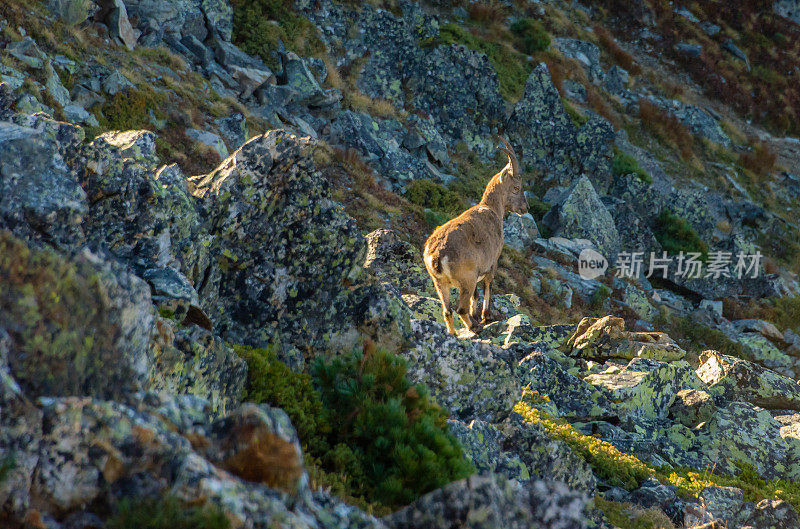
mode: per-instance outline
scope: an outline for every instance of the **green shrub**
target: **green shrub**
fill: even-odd
[[[316,454],[323,453],[329,448],[327,437],[332,431],[327,419],[326,412],[308,374],[294,372],[285,364],[278,359],[273,348],[252,348],[241,345],[234,345],[234,351],[248,363],[248,382],[244,400],[260,403],[264,403],[283,409],[290,418],[303,444],[305,450]]]
[[[314,26],[309,20],[294,11],[292,0],[232,0],[233,10],[234,42],[249,54],[260,56],[265,63],[272,68],[279,68],[278,60],[272,54],[278,47],[278,40],[282,41],[286,47],[302,56],[311,56],[323,51],[324,47],[317,34]]]
[[[297,430],[316,481],[331,485],[336,493],[360,505],[376,510],[408,504],[422,494],[468,475],[472,470],[455,438],[447,431],[446,412],[430,402],[424,388],[411,384],[406,375],[406,365],[400,357],[386,352],[365,350],[364,354],[352,354],[331,360],[317,359],[313,365],[311,376],[294,372],[278,360],[272,349],[256,349],[236,345],[235,349],[249,364],[247,400],[280,407],[288,414]]]
[[[524,53],[529,54],[546,51],[549,47],[551,43],[550,35],[545,29],[541,22],[528,18],[523,18],[513,23],[510,27],[511,31],[516,35],[519,41],[520,48]]]
[[[521,97],[529,74],[532,68],[523,55],[505,44],[490,41],[472,34],[464,28],[454,23],[447,23],[441,27],[439,37],[421,42],[422,47],[446,44],[461,44],[471,49],[485,54],[497,73],[501,95],[509,101],[515,101]]]
[[[800,332],[800,296],[786,297],[780,298],[775,301],[775,312],[776,310],[775,323],[782,329],[791,329],[796,332]]]
[[[167,496],[156,499],[139,499],[132,501],[126,498],[121,501],[116,513],[106,522],[107,529],[226,529],[230,528],[230,522],[218,508],[208,506],[203,508],[185,505],[175,497]]]
[[[622,176],[630,174],[635,174],[639,179],[648,184],[652,184],[652,179],[651,175],[641,168],[638,162],[634,157],[627,154],[615,147],[614,150],[614,156],[612,160],[612,171],[615,176]]]
[[[163,109],[167,102],[167,96],[147,87],[141,88],[129,88],[110,97],[101,107],[102,114],[99,119],[102,130],[138,130],[142,129],[153,130],[154,127],[150,119],[150,111],[157,120],[165,117]]]
[[[412,203],[425,208],[429,208],[436,211],[450,215],[457,215],[466,208],[464,202],[457,193],[453,192],[430,180],[414,180],[406,186],[406,190],[404,197]]]
[[[701,253],[701,260],[707,260],[708,256],[708,245],[702,241],[697,233],[686,220],[678,216],[665,208],[657,218],[655,224],[654,235],[665,251],[669,254],[679,254],[681,251]]]
[[[430,401],[424,388],[408,381],[406,363],[398,356],[382,351],[370,352],[367,348],[363,354],[353,354],[330,360],[317,359],[312,369],[313,377],[330,416],[330,422],[337,426],[331,444],[333,448],[323,459],[331,469],[359,477],[353,483],[355,490],[386,504],[398,506],[408,504],[420,495],[467,476],[473,471],[456,440],[447,430],[447,413]]]

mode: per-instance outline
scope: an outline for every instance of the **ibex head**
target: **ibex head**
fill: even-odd
[[[528,204],[522,188],[522,175],[516,155],[512,147],[504,138],[499,137],[505,147],[501,147],[508,155],[509,162],[502,172],[501,182],[506,190],[506,209],[511,212],[521,215],[528,213]]]

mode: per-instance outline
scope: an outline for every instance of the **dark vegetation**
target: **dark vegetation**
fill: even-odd
[[[550,36],[540,21],[535,20],[528,18],[523,18],[513,23],[510,28],[518,40],[518,45],[521,51],[528,54],[532,54],[545,51],[549,48],[551,41]]]
[[[127,498],[121,500],[116,512],[106,523],[107,529],[226,529],[230,528],[230,522],[220,510],[211,506],[200,507],[187,505],[177,498],[170,496],[158,498],[146,498],[134,500]]]
[[[347,354],[332,359],[320,358],[314,362],[309,374],[295,373],[279,361],[271,350],[237,347],[237,351],[247,360],[250,368],[247,400],[267,403],[284,409],[296,427],[309,460],[320,468],[317,479],[332,479],[342,495],[379,508],[405,505],[424,493],[466,476],[473,471],[458,444],[447,429],[445,412],[430,401],[425,388],[409,383],[404,360],[366,343],[363,352]]]
[[[657,240],[665,251],[670,255],[676,255],[681,252],[688,253],[697,253],[701,254],[700,259],[705,261],[708,257],[708,246],[686,220],[678,216],[669,210],[664,209],[656,219],[654,229],[654,234]]]
[[[249,54],[259,56],[270,68],[277,68],[279,64],[273,52],[278,49],[279,39],[289,49],[303,56],[313,56],[325,50],[313,25],[309,20],[295,12],[292,0],[231,0],[234,11],[234,42]]]

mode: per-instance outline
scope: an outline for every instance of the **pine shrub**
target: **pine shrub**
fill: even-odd
[[[472,470],[455,438],[447,430],[447,415],[442,409],[431,402],[424,388],[408,381],[406,363],[399,357],[384,351],[365,349],[364,353],[352,354],[327,361],[320,358],[314,365],[312,372],[324,404],[330,415],[330,422],[338,426],[331,443],[334,447],[325,461],[332,470],[358,475],[357,492],[388,505],[405,505],[422,494],[469,475]]]
[[[278,360],[273,350],[235,346],[236,351],[249,363],[249,378],[246,400],[269,404],[284,409],[295,425],[309,461],[313,462],[315,472],[327,482],[334,478],[337,491],[341,496],[358,500],[375,507],[396,507],[407,504],[423,494],[469,475],[473,470],[454,437],[448,432],[445,412],[430,401],[425,389],[408,381],[406,363],[397,355],[377,350],[370,344],[362,352],[331,359],[318,358],[312,366],[311,375],[294,372]]]

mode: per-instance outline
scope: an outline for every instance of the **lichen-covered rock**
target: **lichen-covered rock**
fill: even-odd
[[[194,178],[195,195],[203,200],[207,213],[205,227],[211,237],[208,245],[209,263],[194,276],[204,308],[216,325],[220,335],[229,340],[258,346],[279,343],[286,354],[291,350],[348,351],[357,344],[360,332],[373,338],[379,346],[397,350],[408,330],[408,317],[402,303],[365,275],[362,267],[366,251],[364,240],[355,223],[330,197],[329,183],[315,170],[312,160],[312,143],[282,130],[274,130],[250,140],[209,175]]]
[[[527,467],[531,479],[545,479],[563,482],[572,489],[592,495],[595,491],[596,485],[596,479],[592,470],[588,463],[578,455],[563,441],[552,439],[541,425],[524,423],[521,417],[516,414],[512,414],[503,426],[506,436],[504,445],[510,453],[518,456]]]
[[[710,419],[716,411],[716,406],[712,397],[705,391],[693,389],[682,389],[676,395],[676,399],[670,407],[669,412],[670,417],[683,425],[691,428]]]
[[[547,397],[556,406],[558,415],[586,421],[591,418],[606,417],[614,415],[610,408],[611,404],[605,394],[590,384],[565,370],[559,363],[542,353],[534,352],[520,362],[517,370],[517,374],[520,385]]]
[[[200,217],[193,198],[189,193],[187,180],[177,165],[164,166],[157,170],[152,132],[139,133],[108,133],[95,139],[85,150],[84,188],[91,203],[86,225],[87,237],[92,245],[106,247],[117,255],[143,268],[164,267],[173,264],[188,276],[194,278],[193,270],[204,263],[208,242],[199,236]]]
[[[495,422],[507,417],[522,392],[515,378],[513,369],[505,357],[503,350],[496,346],[463,340],[447,334],[443,325],[423,320],[411,320],[412,334],[411,345],[400,354],[407,360],[409,378],[416,383],[421,383],[428,387],[434,400],[450,412],[451,416],[460,420],[478,419]]]
[[[102,134],[98,137],[106,143],[119,149],[119,153],[123,158],[130,159],[140,164],[149,169],[154,169],[158,164],[155,141],[156,137],[152,132],[144,130],[133,130],[131,131],[112,131]]]
[[[558,201],[544,217],[542,222],[551,229],[554,235],[569,238],[582,238],[591,240],[606,257],[613,262],[620,250],[620,237],[613,219],[601,201],[592,183],[587,176],[582,175],[572,185],[569,189],[562,194]]]
[[[58,143],[42,131],[6,122],[0,122],[0,226],[13,231],[16,235],[31,240],[45,242],[61,247],[79,245],[84,239],[82,223],[88,209],[87,197],[76,178],[71,174],[58,151]]]
[[[696,431],[697,437],[690,446],[683,445],[683,451],[703,454],[707,461],[716,461],[716,469],[722,473],[738,474],[739,470],[736,464],[742,462],[751,465],[762,478],[769,479],[783,479],[792,480],[800,478],[800,440],[790,437],[781,437],[780,432],[781,424],[777,421],[765,410],[744,402],[734,401],[718,409],[714,416]]]
[[[753,512],[744,522],[744,526],[756,529],[788,529],[800,526],[800,519],[795,509],[788,502],[781,500],[771,500],[765,499],[760,501],[756,504]]]
[[[576,175],[584,173],[593,175],[593,182],[603,190],[607,185],[606,181],[610,173],[610,152],[609,143],[613,138],[613,127],[602,117],[594,116],[580,129],[576,129],[565,110],[559,94],[552,82],[547,66],[542,63],[535,67],[528,78],[522,98],[517,102],[511,115],[507,121],[505,129],[513,144],[519,146],[525,163],[530,163],[544,172],[544,180],[564,185],[573,181]],[[588,209],[587,214],[594,213]]]
[[[403,294],[402,299],[411,311],[413,319],[426,320],[445,325],[441,301],[438,298],[418,296],[413,294]]]
[[[563,38],[557,38],[553,40],[554,46],[565,56],[576,60],[582,64],[586,70],[590,81],[595,82],[603,81],[604,76],[603,69],[600,60],[600,48],[595,44],[577,39]]]
[[[366,113],[347,110],[340,113],[331,124],[330,141],[358,150],[366,161],[375,167],[379,176],[388,180],[387,184],[399,191],[410,181],[423,178],[441,180],[441,175],[428,164],[425,159],[421,159],[400,147],[407,130],[397,120],[374,118]]]
[[[606,316],[600,319],[592,318],[583,318],[574,333],[563,348],[571,356],[601,360],[612,358],[629,359],[643,358],[669,362],[683,358],[686,353],[667,334],[656,332],[633,332],[625,331],[624,319],[611,316]]]
[[[510,215],[505,218],[503,224],[503,234],[506,245],[518,251],[523,252],[532,245],[533,241],[541,236],[534,220],[530,214],[524,215]]]
[[[676,523],[682,524],[683,520],[683,511],[684,503],[677,497],[677,488],[671,485],[669,486],[663,484],[654,478],[648,478],[642,483],[638,489],[632,491],[631,498],[634,502],[646,508],[653,507],[658,507],[663,511]]]
[[[794,380],[746,360],[720,354],[715,351],[705,351],[701,356],[701,365],[697,371],[698,376],[709,386],[711,392],[731,400],[743,400],[767,409],[788,409],[800,411],[800,384]]]
[[[785,340],[784,334],[780,332],[774,324],[763,320],[755,319],[744,319],[742,320],[737,320],[732,322],[736,328],[744,332],[757,332],[771,341],[777,343],[783,343]]]
[[[384,522],[392,529],[455,529],[460,528],[481,529],[547,527],[551,529],[581,529],[585,527],[584,511],[587,499],[583,494],[569,490],[563,483],[552,481],[534,481],[524,485],[498,476],[475,475],[450,484],[424,496],[408,506],[384,518]]]
[[[151,362],[147,351],[153,325],[153,313],[149,289],[143,281],[118,265],[85,251],[69,260],[50,250],[34,250],[7,233],[0,233],[0,327],[8,330],[12,338],[8,361],[13,375],[29,395],[89,395],[104,398],[121,398],[144,387]]]
[[[477,471],[481,473],[502,475],[509,479],[524,481],[530,478],[528,467],[523,463],[518,454],[505,451],[505,435],[498,428],[491,424],[483,421],[475,420],[469,423],[453,420],[449,420],[448,425],[449,429],[463,447],[465,456],[470,460]]]
[[[608,393],[609,399],[613,402],[612,409],[621,416],[631,415],[648,418],[666,417],[670,407],[674,401],[678,392],[683,389],[693,389],[702,390],[706,387],[686,361],[680,361],[668,363],[642,358],[635,358],[622,370],[589,375],[584,380],[597,387],[604,388]]]
[[[744,521],[748,519],[755,509],[753,503],[744,501],[744,495],[741,489],[733,487],[721,487],[712,486],[704,488],[698,495],[698,499],[702,502],[705,517],[697,521],[698,523],[716,521],[731,527],[742,526]]]
[[[157,318],[155,326],[155,331],[151,345],[152,366],[148,378],[147,389],[164,390],[174,394],[190,394],[208,400],[215,415],[224,415],[237,406],[241,399],[247,378],[247,364],[226,343],[206,330],[194,325],[185,328],[179,327],[171,320],[164,318]]]
[[[367,252],[364,268],[372,272],[382,281],[389,282],[400,290],[401,294],[414,294],[433,297],[436,293],[429,275],[425,269],[420,251],[411,244],[400,239],[393,230],[380,229],[367,234],[366,238],[367,246]]]

